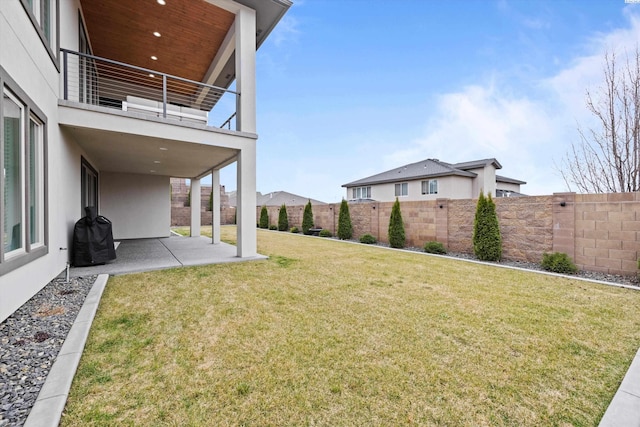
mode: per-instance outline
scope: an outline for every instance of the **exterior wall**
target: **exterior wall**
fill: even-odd
[[[57,160],[66,155],[64,148],[59,145],[59,133],[56,120],[57,110],[59,75],[54,63],[36,32],[27,14],[19,1],[0,1],[0,66],[14,83],[14,90],[20,90],[42,113],[47,121],[45,138],[48,149],[47,157],[48,165],[45,175],[45,181],[48,188],[45,197],[48,208],[45,214],[47,253],[43,256],[0,276],[0,322],[7,317],[48,283],[51,279],[64,270],[68,256],[68,241],[65,228],[59,226],[71,221],[64,200],[60,200],[57,193],[66,174],[65,165],[57,168]]]
[[[495,196],[496,184],[495,178],[496,172],[495,166],[488,164],[482,168],[474,169],[470,169],[467,171],[475,173],[478,175],[473,181],[473,191],[471,197],[475,198],[479,196],[481,190],[486,194],[489,193],[493,196]]]
[[[614,274],[635,275],[638,271],[637,261],[640,256],[640,193],[577,195],[573,193],[559,193],[549,196],[494,198],[503,242],[503,255],[505,259],[540,263],[543,253],[556,251],[568,253],[580,269]],[[426,241],[435,240],[443,243],[451,252],[473,253],[472,236],[477,199],[443,199],[416,201],[401,201],[401,212],[405,225],[406,247],[422,247]],[[382,242],[388,242],[387,231],[393,202],[360,202],[349,204],[350,213],[356,239],[368,232]],[[335,234],[338,226],[339,204],[313,206],[314,223],[316,227],[326,228]],[[289,226],[301,227],[304,206],[287,206]],[[279,207],[267,207],[271,224],[277,224]],[[259,219],[260,210],[260,206],[256,210],[256,223]]]
[[[100,177],[100,213],[112,221],[114,239],[122,239],[164,237],[169,236],[171,214],[169,201],[170,195],[169,178],[162,176],[101,172]]]
[[[505,190],[507,191],[520,192],[520,185],[518,184],[500,182],[496,182],[496,189]]]
[[[401,181],[408,183],[408,195],[399,197],[399,200],[404,201],[435,200],[439,198],[445,197],[453,199],[462,198],[468,198],[472,196],[472,192],[473,186],[472,179],[458,176],[447,176],[443,177],[432,178],[438,180],[438,194],[429,194],[425,195],[421,194],[422,190],[422,183],[423,179],[407,181]],[[390,202],[395,201],[395,183],[386,183],[371,186],[371,191],[372,199],[382,202]],[[348,200],[352,198],[352,193],[351,188],[347,189]]]

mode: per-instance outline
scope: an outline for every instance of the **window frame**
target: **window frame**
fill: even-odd
[[[353,187],[352,190],[352,199],[355,200],[371,199],[371,186],[360,186],[358,187]],[[363,193],[365,193],[364,195],[363,197]]]
[[[408,182],[404,182],[400,183],[395,183],[394,188],[395,197],[407,197],[408,195]]]
[[[423,180],[421,183],[421,194],[424,195],[431,195],[438,194],[438,180],[436,179],[429,179],[427,180]],[[436,185],[435,186],[435,191],[432,191],[432,184]]]
[[[12,100],[18,102],[22,109],[22,115],[20,147],[21,154],[20,158],[22,179],[20,184],[22,228],[21,233],[21,247],[19,251],[5,251],[4,231],[0,235],[0,277],[49,253],[48,202],[48,166],[47,117],[8,74],[0,65],[0,90],[4,96],[6,92]],[[30,184],[30,159],[31,123],[33,118],[39,126],[39,151],[42,155],[40,164],[38,168],[38,178],[41,185],[39,201],[43,205],[37,209],[42,216],[39,241],[31,243],[31,219],[28,213],[31,205]],[[4,121],[4,102],[0,102],[0,168],[4,170]],[[5,193],[5,175],[0,173],[0,200],[4,201]],[[4,208],[0,212],[0,222],[4,224]]]
[[[37,4],[34,11],[34,6],[29,4],[29,0],[20,0],[21,3],[52,61],[58,72],[60,71],[59,57],[60,37],[59,0],[32,0],[33,4]],[[45,20],[43,8],[39,5],[46,1],[49,5],[49,38],[47,38],[42,23]],[[39,16],[35,16],[37,11]]]

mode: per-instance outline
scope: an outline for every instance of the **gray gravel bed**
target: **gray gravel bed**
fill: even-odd
[[[8,318],[0,324],[0,427],[21,426],[25,423],[27,417],[81,307],[97,276],[88,276],[70,279],[70,283],[64,283],[64,279],[57,278],[52,281]]]

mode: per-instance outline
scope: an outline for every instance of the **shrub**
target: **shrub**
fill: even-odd
[[[397,197],[392,209],[391,214],[389,222],[388,235],[389,239],[389,243],[392,248],[403,248],[405,244],[405,232],[404,225],[401,214],[398,198]]]
[[[447,252],[442,243],[435,241],[429,241],[425,243],[424,247],[424,251],[428,253],[435,254],[446,254]]]
[[[346,200],[342,198],[339,214],[338,226],[338,230],[337,234],[339,239],[344,240],[351,239],[353,234],[353,230],[348,204]]]
[[[285,204],[283,204],[280,209],[279,213],[278,224],[278,230],[281,231],[285,231],[289,229],[288,218],[287,212]]]
[[[543,254],[541,265],[544,270],[551,271],[556,273],[567,274],[575,273],[579,270],[571,259],[566,253],[556,252],[551,254],[547,253]]]
[[[364,234],[359,238],[360,243],[367,244],[374,244],[378,241],[377,240],[373,235],[369,234]]]
[[[477,258],[484,261],[500,261],[502,253],[502,243],[495,205],[489,193],[487,198],[481,191],[478,201],[474,222],[473,242],[474,252]]]
[[[186,207],[190,207],[191,205],[191,190],[188,190],[187,199],[184,206]]]
[[[279,228],[275,225],[270,225],[269,228],[269,230],[272,230],[277,231],[278,229]]]
[[[319,233],[318,235],[321,237],[331,237],[333,236],[331,231],[327,229],[322,229]]]
[[[312,233],[308,230],[313,227],[314,221],[313,219],[312,206],[310,201],[310,199],[305,207],[303,214],[302,226],[302,230],[303,234],[308,235]]]
[[[295,227],[295,226],[291,228],[290,231],[292,233],[298,233],[301,231],[297,228],[299,227]]]
[[[267,229],[269,226],[269,221],[268,212],[266,206],[262,206],[260,215],[259,226],[260,228]]]

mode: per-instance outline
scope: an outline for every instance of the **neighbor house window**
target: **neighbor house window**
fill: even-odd
[[[352,198],[355,199],[370,199],[371,197],[371,188],[370,186],[366,186],[364,187],[356,187],[352,189]]]
[[[438,192],[438,181],[434,179],[435,180],[428,180],[422,181],[422,193],[423,195],[432,194],[437,194]]]
[[[404,182],[406,183],[395,184],[395,195],[396,197],[407,196],[408,194],[408,183]]]
[[[0,178],[2,193],[0,219],[2,226],[0,237],[0,275],[46,253],[45,211],[45,172],[46,168],[45,125],[44,117],[20,89],[12,90],[11,81],[0,68],[0,86],[2,90],[2,102],[0,106],[0,120],[2,156],[1,160],[2,174]]]

